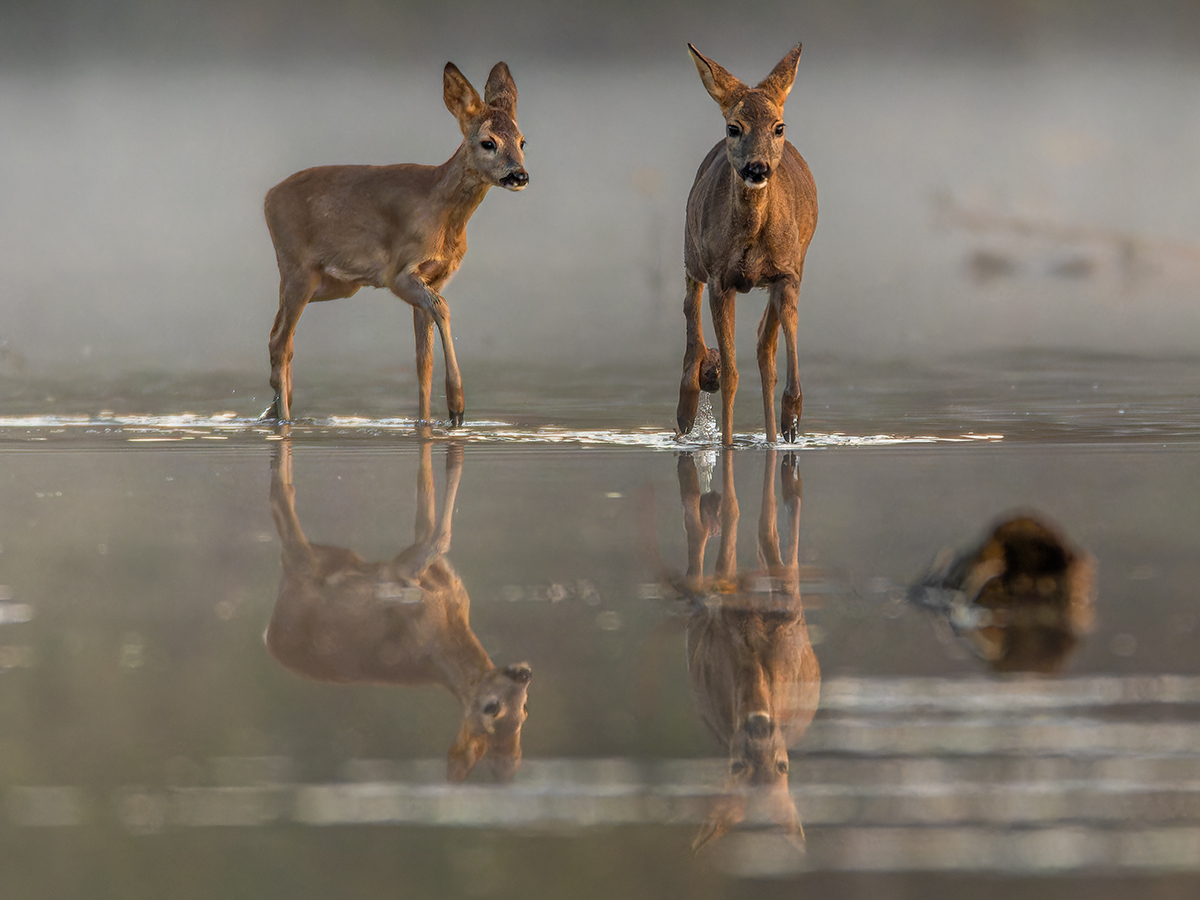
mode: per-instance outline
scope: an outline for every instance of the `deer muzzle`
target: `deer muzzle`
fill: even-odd
[[[744,167],[739,174],[748,188],[757,189],[764,187],[770,175],[770,168],[767,164],[760,162],[751,162]]]
[[[523,168],[512,171],[499,180],[499,185],[506,189],[516,191],[520,190],[527,186],[529,179],[528,173]]]

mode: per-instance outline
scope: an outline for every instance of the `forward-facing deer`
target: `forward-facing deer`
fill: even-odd
[[[816,712],[820,691],[820,668],[808,634],[799,588],[798,548],[800,501],[800,480],[792,459],[784,460],[782,492],[790,523],[786,557],[781,551],[777,523],[776,456],[773,449],[766,454],[758,532],[759,569],[738,571],[736,549],[739,508],[734,485],[732,451],[722,456],[722,493],[701,494],[696,466],[690,454],[679,457],[678,476],[688,550],[688,568],[683,578],[663,573],[663,578],[687,604],[687,655],[689,680],[695,701],[708,728],[729,753],[730,767],[724,793],[714,804],[693,845],[697,850],[746,818],[749,804],[760,808],[790,836],[803,840],[803,827],[788,787],[789,749],[799,743]],[[713,575],[704,574],[705,547],[710,536],[720,532],[720,545]]]
[[[449,307],[440,292],[458,268],[467,249],[466,224],[492,185],[518,192],[529,183],[523,156],[524,139],[516,121],[517,90],[506,63],[500,62],[491,70],[482,99],[452,62],[444,70],[444,102],[459,124],[464,140],[451,158],[443,165],[323,166],[298,172],[268,191],[264,208],[280,271],[280,303],[269,344],[274,401],[262,417],[286,420],[291,418],[293,335],[306,303],[350,297],[363,286],[387,288],[413,307],[420,421],[430,420],[434,325],[440,333],[445,363],[447,402],[451,426],[463,424],[464,395],[451,332]]]
[[[436,516],[430,442],[421,442],[415,543],[390,560],[371,564],[349,549],[310,544],[296,516],[290,441],[284,441],[272,469],[271,509],[282,546],[283,574],[272,617],[264,637],[269,653],[286,668],[322,683],[410,686],[439,683],[450,690],[464,707],[460,729],[448,754],[448,778],[462,782],[480,759],[486,758],[497,777],[510,779],[521,762],[520,732],[527,715],[527,692],[532,670],[524,662],[499,669],[493,663],[469,626],[469,598],[461,579],[446,558],[451,538],[451,521],[462,467],[463,447],[452,444],[447,449],[445,494],[440,519]]]
[[[798,297],[806,253],[818,219],[815,182],[803,158],[786,138],[782,109],[795,77],[802,46],[796,45],[758,86],[750,88],[689,44],[689,51],[707,91],[719,105],[726,124],[726,138],[713,147],[700,166],[687,203],[685,246],[687,339],[677,415],[679,433],[689,434],[694,423],[700,390],[721,392],[723,444],[732,445],[734,400],[738,384],[734,342],[736,294],[762,287],[769,290],[769,301],[758,328],[757,356],[762,383],[766,441],[777,441],[774,401],[778,332],[783,331],[787,354],[787,379],[782,398],[780,423],[785,441],[798,437],[802,403],[796,343]],[[706,283],[719,354],[714,354],[705,347],[701,318],[701,296]]]

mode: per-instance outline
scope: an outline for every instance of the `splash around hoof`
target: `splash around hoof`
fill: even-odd
[[[700,375],[700,388],[707,393],[717,393],[720,389],[721,363],[720,351],[716,348],[709,348],[704,361],[701,366]]]

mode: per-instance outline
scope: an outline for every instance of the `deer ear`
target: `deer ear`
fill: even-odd
[[[447,108],[456,118],[464,135],[468,132],[471,122],[483,111],[483,103],[475,89],[452,62],[447,62],[444,71],[444,101]]]
[[[746,810],[746,797],[740,794],[733,794],[718,798],[714,803],[708,817],[695,838],[692,845],[693,852],[699,852],[705,845],[721,837],[745,818]]]
[[[793,85],[802,48],[802,44],[798,44],[788,52],[767,77],[756,88],[767,93],[778,107],[783,105]]]
[[[515,119],[518,93],[514,81],[506,64],[502,60],[492,68],[485,86],[484,101],[488,106],[492,106],[502,109]]]
[[[734,95],[747,88],[742,82],[718,64],[699,53],[694,46],[689,43],[688,48],[690,56],[695,64],[703,84],[709,94],[725,112],[732,106]]]

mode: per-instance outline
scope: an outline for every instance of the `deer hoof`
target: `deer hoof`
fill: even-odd
[[[799,435],[798,422],[798,418],[790,418],[783,423],[782,434],[784,442],[790,444],[794,444],[797,440]]]
[[[450,427],[454,428],[461,427],[464,421],[464,411],[452,412],[450,414],[449,419]]]
[[[268,421],[283,422],[288,419],[279,412],[281,407],[280,398],[277,396],[270,406],[268,406],[258,418],[259,421]]]
[[[700,369],[700,389],[708,393],[715,393],[720,390],[721,358],[718,348],[709,348]]]

